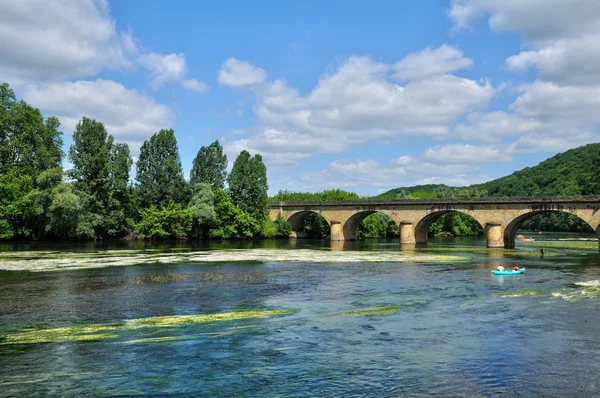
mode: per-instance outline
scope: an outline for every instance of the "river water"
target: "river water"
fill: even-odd
[[[441,397],[456,396],[583,397],[600,396],[600,257],[597,250],[546,248],[544,255],[522,243],[516,250],[487,250],[481,237],[460,239],[432,239],[428,247],[401,251],[397,240],[374,240],[345,245],[308,240],[249,243],[155,245],[139,243],[80,245],[0,245],[0,396],[292,396],[380,396]],[[495,276],[489,271],[498,265],[527,267],[527,273],[516,276]]]

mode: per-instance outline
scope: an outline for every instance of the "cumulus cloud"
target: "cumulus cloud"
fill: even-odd
[[[151,82],[151,87],[156,90],[166,83],[181,81],[187,72],[184,54],[171,54],[165,55],[157,53],[149,53],[141,56],[137,61],[151,72],[153,78]]]
[[[131,43],[130,38],[127,33],[120,35],[117,31],[108,6],[105,1],[83,0],[46,1],[40,0],[14,1],[4,0],[0,6],[0,51],[2,55],[0,63],[0,74],[5,80],[52,79],[94,75],[104,68],[126,68],[132,65],[126,55]]]
[[[188,72],[184,53],[163,55],[159,53],[149,53],[141,55],[137,61],[143,66],[150,71],[152,78],[150,85],[154,91],[169,83],[180,83],[182,87],[200,93],[206,92],[210,88],[206,84],[195,79],[184,79]]]
[[[593,0],[572,0],[568,1],[560,0],[453,0],[448,15],[460,29],[468,27],[473,20],[484,16],[488,16],[488,24],[493,31],[514,31],[522,35],[527,42],[541,42],[569,37],[576,37],[591,31],[597,31],[600,27],[600,21],[598,17],[600,13],[600,2]]]
[[[600,69],[596,67],[600,62],[600,2],[593,0],[575,0],[571,1],[553,0],[453,0],[449,15],[459,28],[466,28],[474,19],[486,17],[491,30],[515,32],[523,38],[525,48],[520,52],[507,58],[506,65],[509,70],[518,72],[532,68],[537,71],[536,81],[518,86],[516,99],[510,104],[507,111],[496,111],[488,113],[474,113],[468,116],[467,121],[455,127],[454,131],[460,138],[493,142],[509,136],[518,136],[516,140],[508,145],[506,151],[511,154],[545,152],[555,153],[600,140],[598,132],[600,117],[597,111],[600,101]]]
[[[441,168],[439,164],[408,156],[401,156],[386,162],[380,162],[375,160],[345,159],[332,161],[323,171],[298,173],[299,182],[303,189],[308,189],[312,191],[334,187],[338,188],[355,189],[361,187],[388,189],[403,186],[415,185],[434,182],[450,185],[468,185],[485,181],[490,177],[473,174],[479,169],[470,165],[458,163],[448,164]]]
[[[521,117],[514,114],[503,111],[493,111],[487,113],[475,112],[468,115],[465,123],[461,123],[456,126],[453,131],[455,136],[464,140],[475,141],[481,141],[490,143],[502,141],[506,137],[525,134],[533,132],[538,132],[548,128],[548,124],[534,118]]]
[[[429,47],[418,53],[412,53],[408,55],[394,65],[395,73],[394,77],[400,81],[406,81],[424,78],[444,74],[471,67],[473,63],[471,59],[465,58],[462,52],[455,47],[445,44],[433,50]]]
[[[84,116],[93,118],[104,123],[109,134],[113,135],[117,141],[129,143],[132,147],[132,152],[136,153],[143,141],[162,128],[168,128],[173,124],[174,113],[171,109],[158,103],[152,99],[113,81],[100,79],[92,81],[60,82],[44,84],[30,84],[25,87],[23,95],[25,100],[42,109],[46,114],[59,117],[62,125],[62,129],[65,133],[73,131],[77,122]]]
[[[494,162],[507,162],[513,159],[500,148],[489,146],[478,146],[467,144],[450,144],[428,148],[423,155],[422,159],[434,163],[446,165],[451,164],[474,164],[472,165]]]
[[[282,80],[268,82],[253,89],[257,97],[253,109],[259,120],[259,125],[245,139],[247,144],[268,158],[268,153],[276,153],[279,158],[288,159],[304,158],[319,153],[338,153],[348,150],[351,146],[374,140],[394,140],[404,136],[444,138],[451,132],[450,127],[461,115],[487,106],[496,91],[487,80],[479,82],[447,74],[448,68],[439,69],[435,74],[399,85],[390,80],[391,65],[376,62],[367,57],[350,57],[336,70],[321,77],[314,89],[304,96],[300,95],[297,89],[290,87]]]
[[[228,58],[222,65],[218,73],[218,80],[219,84],[227,86],[237,87],[262,83],[266,80],[267,75],[265,71],[262,69],[253,65],[246,61],[240,61],[234,58]]]
[[[182,80],[181,85],[185,88],[199,93],[203,93],[209,90],[209,86],[203,82],[199,81],[195,79],[189,79],[187,80]]]

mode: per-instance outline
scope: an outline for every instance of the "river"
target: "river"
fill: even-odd
[[[543,252],[522,242],[515,250],[486,249],[483,238],[431,239],[428,247],[401,251],[397,240],[373,240],[342,244],[306,240],[162,245],[134,242],[78,245],[72,244],[0,245],[0,396],[253,396],[379,396],[440,397],[457,396],[588,397],[600,395],[600,256],[597,250],[553,248]],[[516,276],[495,276],[489,271],[498,265],[527,267],[527,273]],[[594,236],[546,234],[536,240],[590,239]]]

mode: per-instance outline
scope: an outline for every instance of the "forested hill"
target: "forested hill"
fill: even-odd
[[[481,184],[473,185],[466,187],[449,187],[442,184],[417,186],[393,189],[375,197],[372,199],[393,199],[409,197],[427,198],[442,197],[461,197],[484,196],[495,197],[518,196],[555,195],[589,195],[600,194],[600,143],[595,143],[573,149],[556,155],[533,167],[527,167],[510,175]]]

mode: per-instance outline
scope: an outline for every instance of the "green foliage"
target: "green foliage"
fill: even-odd
[[[77,125],[73,137],[74,142],[69,151],[69,158],[73,164],[73,169],[69,171],[69,176],[75,180],[75,187],[81,198],[85,199],[87,215],[85,226],[85,236],[89,235],[89,226],[93,228],[92,238],[102,238],[106,236],[120,236],[126,233],[128,223],[126,216],[132,212],[130,190],[128,186],[129,174],[132,162],[128,146],[124,144],[114,144],[114,139],[107,132],[103,124],[93,119],[84,117]]]
[[[135,231],[138,236],[143,239],[178,239],[187,237],[191,233],[193,220],[192,212],[188,209],[184,209],[179,205],[171,201],[165,206],[163,205],[159,208],[153,205],[145,209],[140,211],[141,220],[135,227]]]
[[[252,158],[248,151],[243,150],[236,159],[230,174],[227,179],[229,186],[229,193],[234,204],[244,211],[248,213],[256,220],[262,220],[268,214],[268,198],[267,194],[268,188],[266,171],[266,167],[262,160],[262,155],[256,154]]]
[[[325,190],[321,192],[312,193],[308,192],[293,192],[285,190],[281,190],[274,196],[269,199],[269,202],[294,202],[298,201],[311,202],[337,201],[352,200],[358,200],[362,199],[358,194],[338,189],[333,189],[329,190]]]
[[[48,221],[46,225],[46,231],[56,237],[63,238],[78,238],[89,239],[93,238],[95,233],[93,227],[87,220],[88,213],[85,209],[85,204],[81,197],[77,195],[71,184],[61,183],[51,191],[51,201],[48,210]]]
[[[264,238],[285,238],[289,237],[292,231],[291,226],[283,217],[279,214],[274,222],[270,218],[266,217],[262,225],[260,236]]]
[[[208,231],[211,226],[215,225],[216,220],[216,216],[214,204],[214,194],[209,184],[203,183],[197,183],[192,186],[193,195],[188,206],[188,210],[191,212],[193,220],[193,231],[192,235],[195,237],[204,237],[208,236]]]
[[[208,183],[213,190],[219,189],[223,189],[227,173],[226,174],[227,162],[227,156],[223,153],[223,149],[218,140],[216,140],[208,146],[202,146],[198,152],[196,157],[193,162],[193,166],[190,173],[190,184],[193,185],[197,183]]]
[[[41,172],[60,165],[62,157],[62,134],[58,129],[60,124],[57,118],[51,117],[44,120],[43,116],[39,109],[32,107],[24,101],[17,101],[14,91],[4,82],[0,87],[0,174],[11,172],[16,175],[29,175],[35,179]]]
[[[28,211],[28,202],[25,198],[28,193],[33,190],[33,180],[31,176],[25,175],[17,176],[12,172],[5,174],[0,174],[0,239],[10,239],[16,236],[22,236],[26,234],[23,230],[24,220]]]
[[[470,236],[483,234],[483,228],[474,218],[466,214],[456,212],[452,212],[441,216],[431,226],[429,230],[430,234],[441,235],[464,236]]]
[[[61,183],[63,174],[63,170],[59,166],[42,172],[36,179],[37,187],[29,192],[24,198],[28,211],[25,217],[26,229],[34,239],[40,239],[45,236],[47,226],[49,222],[49,208],[52,202],[52,189]]]
[[[395,222],[388,216],[382,213],[373,213],[365,218],[359,226],[358,231],[358,238],[372,238],[394,236],[399,236],[399,229]]]
[[[292,229],[290,224],[283,218],[281,214],[279,214],[274,222],[277,228],[277,236],[280,237],[288,237],[291,235]]]
[[[163,129],[144,142],[142,146],[137,164],[137,173],[136,178],[138,182],[138,207],[144,208],[154,205],[166,205],[171,201],[187,206],[190,196],[188,187],[184,177],[176,140],[173,129],[167,130]]]
[[[260,231],[260,225],[251,215],[237,207],[227,195],[225,191],[221,190],[217,190],[214,197],[216,217],[216,227],[210,231],[211,238],[226,239],[232,239],[236,238],[243,239],[250,239]]]
[[[305,232],[309,238],[321,239],[322,238],[329,238],[330,234],[330,227],[327,221],[323,217],[316,213],[310,213],[303,220],[299,230]]]

